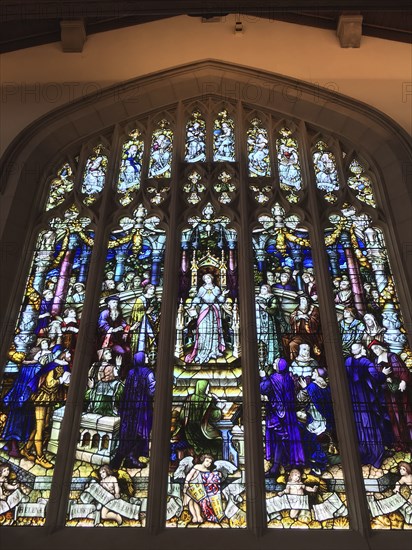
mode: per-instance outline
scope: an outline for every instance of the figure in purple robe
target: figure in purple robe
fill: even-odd
[[[274,288],[284,290],[296,291],[299,289],[298,288],[291,274],[287,271],[282,271],[280,275],[280,281],[274,285]]]
[[[38,319],[36,327],[34,331],[36,335],[41,336],[47,333],[47,328],[51,319],[51,315],[54,297],[52,290],[45,290],[42,296],[40,304]]]
[[[330,443],[334,437],[334,422],[330,389],[326,379],[326,372],[323,368],[319,367],[313,370],[311,380],[308,384],[304,377],[299,378],[298,382],[301,388],[297,395],[297,402],[302,407],[300,419],[301,421],[305,420],[305,424],[300,423],[302,444],[306,458],[306,463],[311,465],[313,473],[318,475],[323,472],[327,468],[329,460],[328,453],[328,448]]]
[[[152,369],[145,364],[145,353],[139,352],[134,355],[134,364],[127,374],[122,401],[119,406],[120,423],[119,438],[119,446],[115,456],[109,465],[115,469],[119,469],[124,459],[124,468],[143,468],[147,465],[138,458],[149,456],[149,445],[153,416],[153,398],[155,390],[155,378]]]
[[[355,423],[359,444],[359,451],[362,464],[371,465],[379,468],[384,457],[385,445],[389,446],[392,442],[392,432],[383,394],[382,387],[386,380],[387,370],[383,369],[380,373],[366,356],[366,350],[362,344],[354,343],[351,347],[351,356],[346,359],[345,364],[352,400]]]
[[[3,399],[4,404],[7,408],[7,418],[1,438],[8,442],[6,445],[9,456],[18,458],[21,456],[19,451],[18,442],[23,443],[27,441],[34,426],[34,409],[33,404],[30,399],[32,393],[29,387],[30,382],[40,370],[42,365],[34,358],[41,348],[35,347],[30,350],[20,367],[18,375],[12,387],[6,394]]]
[[[294,468],[305,465],[305,459],[295,407],[294,382],[288,371],[288,366],[286,360],[282,358],[277,358],[274,363],[275,372],[262,376],[260,383],[260,390],[262,395],[266,395],[268,399],[266,403],[266,415],[265,456],[272,464],[267,476],[277,476],[280,464],[286,469]]]
[[[412,452],[412,374],[399,356],[395,353],[388,351],[388,345],[375,339],[368,346],[376,356],[375,365],[379,372],[383,372],[384,369],[391,369],[386,378],[386,382],[384,388],[384,393],[394,435],[394,445],[396,451]]]
[[[124,319],[119,305],[120,297],[113,295],[106,298],[107,308],[102,311],[99,317],[98,325],[101,336],[101,348],[111,348],[114,355],[121,355],[123,359],[129,359],[130,352],[130,348],[128,344],[128,335],[130,327]]]

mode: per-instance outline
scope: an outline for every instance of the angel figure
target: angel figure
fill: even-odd
[[[401,492],[402,485],[409,488],[409,492],[410,496],[409,500],[412,504],[412,465],[409,463],[401,460],[398,464],[398,471],[401,476],[395,485],[394,492],[398,493]]]
[[[213,456],[209,454],[204,454],[200,456],[200,463],[194,464],[193,457],[189,456],[181,460],[174,474],[174,480],[184,479],[183,494],[184,492],[183,505],[187,505],[192,518],[192,523],[200,524],[206,521],[217,523],[221,522],[224,517],[221,494],[222,492],[228,502],[231,497],[234,502],[240,502],[243,498],[239,495],[244,489],[243,485],[235,483],[230,483],[222,490],[222,486],[230,475],[237,471],[237,467],[229,461],[223,460],[218,460],[213,465]],[[211,472],[212,465],[215,466]]]
[[[193,466],[185,478],[184,489],[183,488],[184,496],[183,505],[187,505],[192,518],[193,523],[202,524],[205,520],[210,522],[217,523],[223,518],[223,512],[221,502],[220,488],[221,474],[218,472],[210,472],[213,461],[212,455],[205,454],[200,457],[200,463]]]
[[[316,485],[312,487],[305,484],[302,480],[302,475],[299,469],[291,469],[286,486],[284,490],[278,493],[278,496],[289,495],[289,502],[294,503],[294,501],[299,501],[299,497],[303,496],[306,492],[316,493],[319,487]],[[289,512],[291,518],[294,519],[298,516],[301,510],[297,507],[296,509],[291,509]]]

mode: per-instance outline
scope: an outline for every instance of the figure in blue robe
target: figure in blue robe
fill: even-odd
[[[119,438],[119,446],[115,455],[110,464],[111,468],[118,469],[124,461],[125,468],[143,468],[147,465],[138,458],[149,456],[149,445],[153,416],[153,398],[155,390],[155,378],[152,369],[145,364],[145,353],[139,352],[134,355],[134,363],[127,375],[124,388],[123,398],[119,406],[120,423]]]
[[[301,431],[302,443],[307,461],[311,466],[314,473],[319,474],[323,472],[327,467],[329,461],[327,451],[327,446],[334,438],[335,429],[330,388],[326,380],[326,372],[323,368],[319,367],[313,371],[311,382],[307,384],[303,378],[300,379],[300,384],[303,389],[298,393],[297,400],[303,405],[306,416],[306,421],[305,425],[300,425]]]
[[[386,375],[376,369],[374,365],[366,356],[366,350],[360,343],[354,343],[351,348],[352,355],[346,359],[345,363],[351,395],[356,429],[359,443],[359,451],[362,464],[371,465],[377,468],[381,466],[385,451],[385,445],[390,445],[393,437],[388,413],[386,407],[382,388],[386,381]]]
[[[20,366],[18,375],[15,382],[3,399],[4,404],[7,408],[7,418],[2,435],[2,439],[8,442],[7,447],[10,456],[20,457],[20,453],[18,449],[17,442],[23,443],[27,441],[34,426],[34,408],[30,398],[32,392],[29,385],[43,366],[38,361],[34,360],[34,356],[38,353],[39,348],[32,348],[26,358]]]
[[[294,382],[288,371],[286,359],[280,358],[274,362],[275,372],[261,377],[260,388],[261,394],[267,396],[266,411],[265,458],[273,464],[267,474],[269,476],[277,476],[281,464],[286,469],[299,467],[305,465],[305,459],[295,407]]]
[[[43,295],[41,299],[37,324],[34,333],[39,336],[43,335],[47,330],[47,328],[51,320],[51,314],[53,303],[54,297],[52,291],[46,290]]]
[[[335,434],[335,425],[332,405],[332,401],[330,388],[326,380],[326,370],[320,367],[315,370],[312,380],[306,387],[311,402],[326,421],[326,430],[330,433]]]

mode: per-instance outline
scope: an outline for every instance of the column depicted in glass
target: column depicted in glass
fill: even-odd
[[[63,417],[82,312],[93,237],[89,218],[81,217],[75,206],[67,209],[62,217],[54,217],[48,223],[48,227],[40,232],[36,244],[12,344],[9,350],[1,388],[0,417],[2,421],[0,445],[0,470],[1,486],[0,511],[8,524],[27,525],[43,525],[51,489],[61,423]],[[56,186],[52,185],[46,208],[56,196]]]
[[[182,231],[179,280],[179,302],[177,307],[173,396],[171,428],[169,487],[167,510],[167,527],[244,527],[246,523],[245,508],[245,486],[241,372],[239,331],[237,233],[231,228],[228,217],[218,216],[209,202],[199,216],[193,216]]]
[[[97,329],[95,351],[92,364],[83,366],[88,369],[87,388],[75,457],[67,520],[69,526],[144,526],[146,510],[150,459],[150,442],[156,379],[158,335],[163,282],[163,260],[166,237],[157,217],[149,216],[141,204],[130,217],[121,218],[118,229],[113,230],[109,237]]]
[[[403,529],[412,526],[412,505],[410,500],[412,485],[412,355],[408,345],[382,230],[374,225],[370,216],[365,213],[358,213],[350,204],[345,204],[340,213],[330,217],[330,225],[326,232],[326,240],[330,271],[335,291],[335,303],[343,349],[346,370],[352,401],[360,455],[370,511],[372,529]]]
[[[334,418],[318,303],[316,282],[314,277],[311,247],[308,232],[296,215],[285,216],[285,210],[276,203],[270,214],[259,216],[259,224],[253,232],[255,294],[258,358],[264,434],[266,501],[269,527],[284,528],[335,529],[348,528],[346,497]]]

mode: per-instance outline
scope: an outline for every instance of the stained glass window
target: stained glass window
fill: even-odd
[[[254,177],[267,177],[271,175],[271,171],[269,153],[269,141],[267,131],[262,125],[262,123],[259,119],[255,118],[251,121],[251,126],[247,132],[248,162],[249,160],[249,176]]]
[[[286,217],[284,209],[277,203],[270,214],[259,217],[260,226],[253,231],[256,319],[258,356],[264,425],[266,503],[269,527],[286,528],[348,528],[346,497],[333,411],[318,303],[317,286],[314,276],[311,246],[307,230],[302,226],[298,217],[294,215]]]
[[[89,218],[81,217],[76,207],[70,207],[61,218],[52,218],[45,229],[38,236],[12,345],[9,350],[2,390],[5,421],[1,437],[2,450],[7,452],[9,473],[15,474],[15,483],[6,490],[7,500],[0,499],[0,513],[7,515],[12,508],[16,524],[44,525],[53,479],[61,421],[63,417],[82,312],[93,237]]]
[[[119,196],[119,202],[123,205],[129,204],[133,199],[135,193],[140,187],[141,176],[144,146],[144,142],[139,130],[135,130],[129,134],[129,139],[125,141],[122,147],[122,157],[117,188]]]
[[[167,185],[159,185],[153,186],[154,185],[147,187],[147,192],[150,197],[150,202],[153,204],[158,205],[162,203],[166,198],[169,191],[169,186]]]
[[[412,524],[412,353],[407,343],[406,325],[395,286],[396,265],[390,266],[383,212],[377,212],[379,171],[372,172],[361,149],[345,156],[337,139],[326,135],[308,147],[316,129],[268,112],[251,120],[251,110],[227,101],[224,108],[211,97],[198,108],[184,102],[160,115],[142,115],[131,131],[118,127],[108,146],[108,133],[92,151],[84,145],[79,158],[63,152],[57,169],[46,181],[45,204],[35,229],[34,250],[27,259],[28,273],[12,292],[24,293],[9,342],[0,397],[0,524],[21,525],[54,525],[106,527],[231,528],[264,528],[316,530],[359,528],[356,510],[363,509],[373,529],[410,529]],[[105,185],[110,150],[114,158],[109,185]],[[344,420],[334,415],[334,400]],[[212,159],[206,153],[209,133]],[[357,439],[344,432],[349,425]],[[164,326],[172,332],[163,339]]]
[[[411,487],[412,413],[412,380],[411,376],[412,354],[408,346],[392,273],[389,263],[382,230],[374,225],[370,216],[358,213],[351,205],[345,204],[340,213],[330,217],[330,227],[326,233],[331,276],[335,290],[335,304],[353,410],[365,485],[371,518],[371,526],[375,529],[401,529],[412,521],[409,498]]]
[[[235,161],[235,144],[234,123],[227,110],[223,110],[218,115],[214,122],[213,137],[213,161],[218,162],[227,161],[231,162]]]
[[[85,196],[83,200],[86,205],[89,205],[96,201],[96,200],[103,189],[105,182],[108,158],[103,152],[103,146],[101,145],[95,147],[92,154],[88,157],[84,171],[81,191]]]
[[[239,290],[237,260],[237,232],[231,228],[228,217],[217,216],[210,202],[203,210],[201,217],[192,217],[182,233],[179,287],[179,302],[177,310],[173,399],[171,430],[169,487],[167,514],[167,526],[180,527],[216,524],[228,527],[244,527],[246,523],[245,507],[244,446],[243,441],[240,330],[238,295]]]
[[[185,162],[202,162],[206,160],[206,145],[205,141],[206,131],[206,124],[200,112],[196,110],[192,113],[192,117],[188,122],[186,126]]]
[[[272,189],[272,187],[267,185],[258,186],[256,185],[250,185],[250,189],[253,191],[255,200],[262,205],[267,203],[269,201]]]
[[[141,204],[131,218],[121,218],[118,229],[110,233],[100,303],[96,348],[93,363],[89,366],[87,386],[72,479],[67,522],[70,526],[111,524],[127,526],[144,526],[147,504],[151,431],[156,380],[158,334],[163,280],[163,257],[166,239],[164,231],[158,227],[160,219],[148,215]]]

